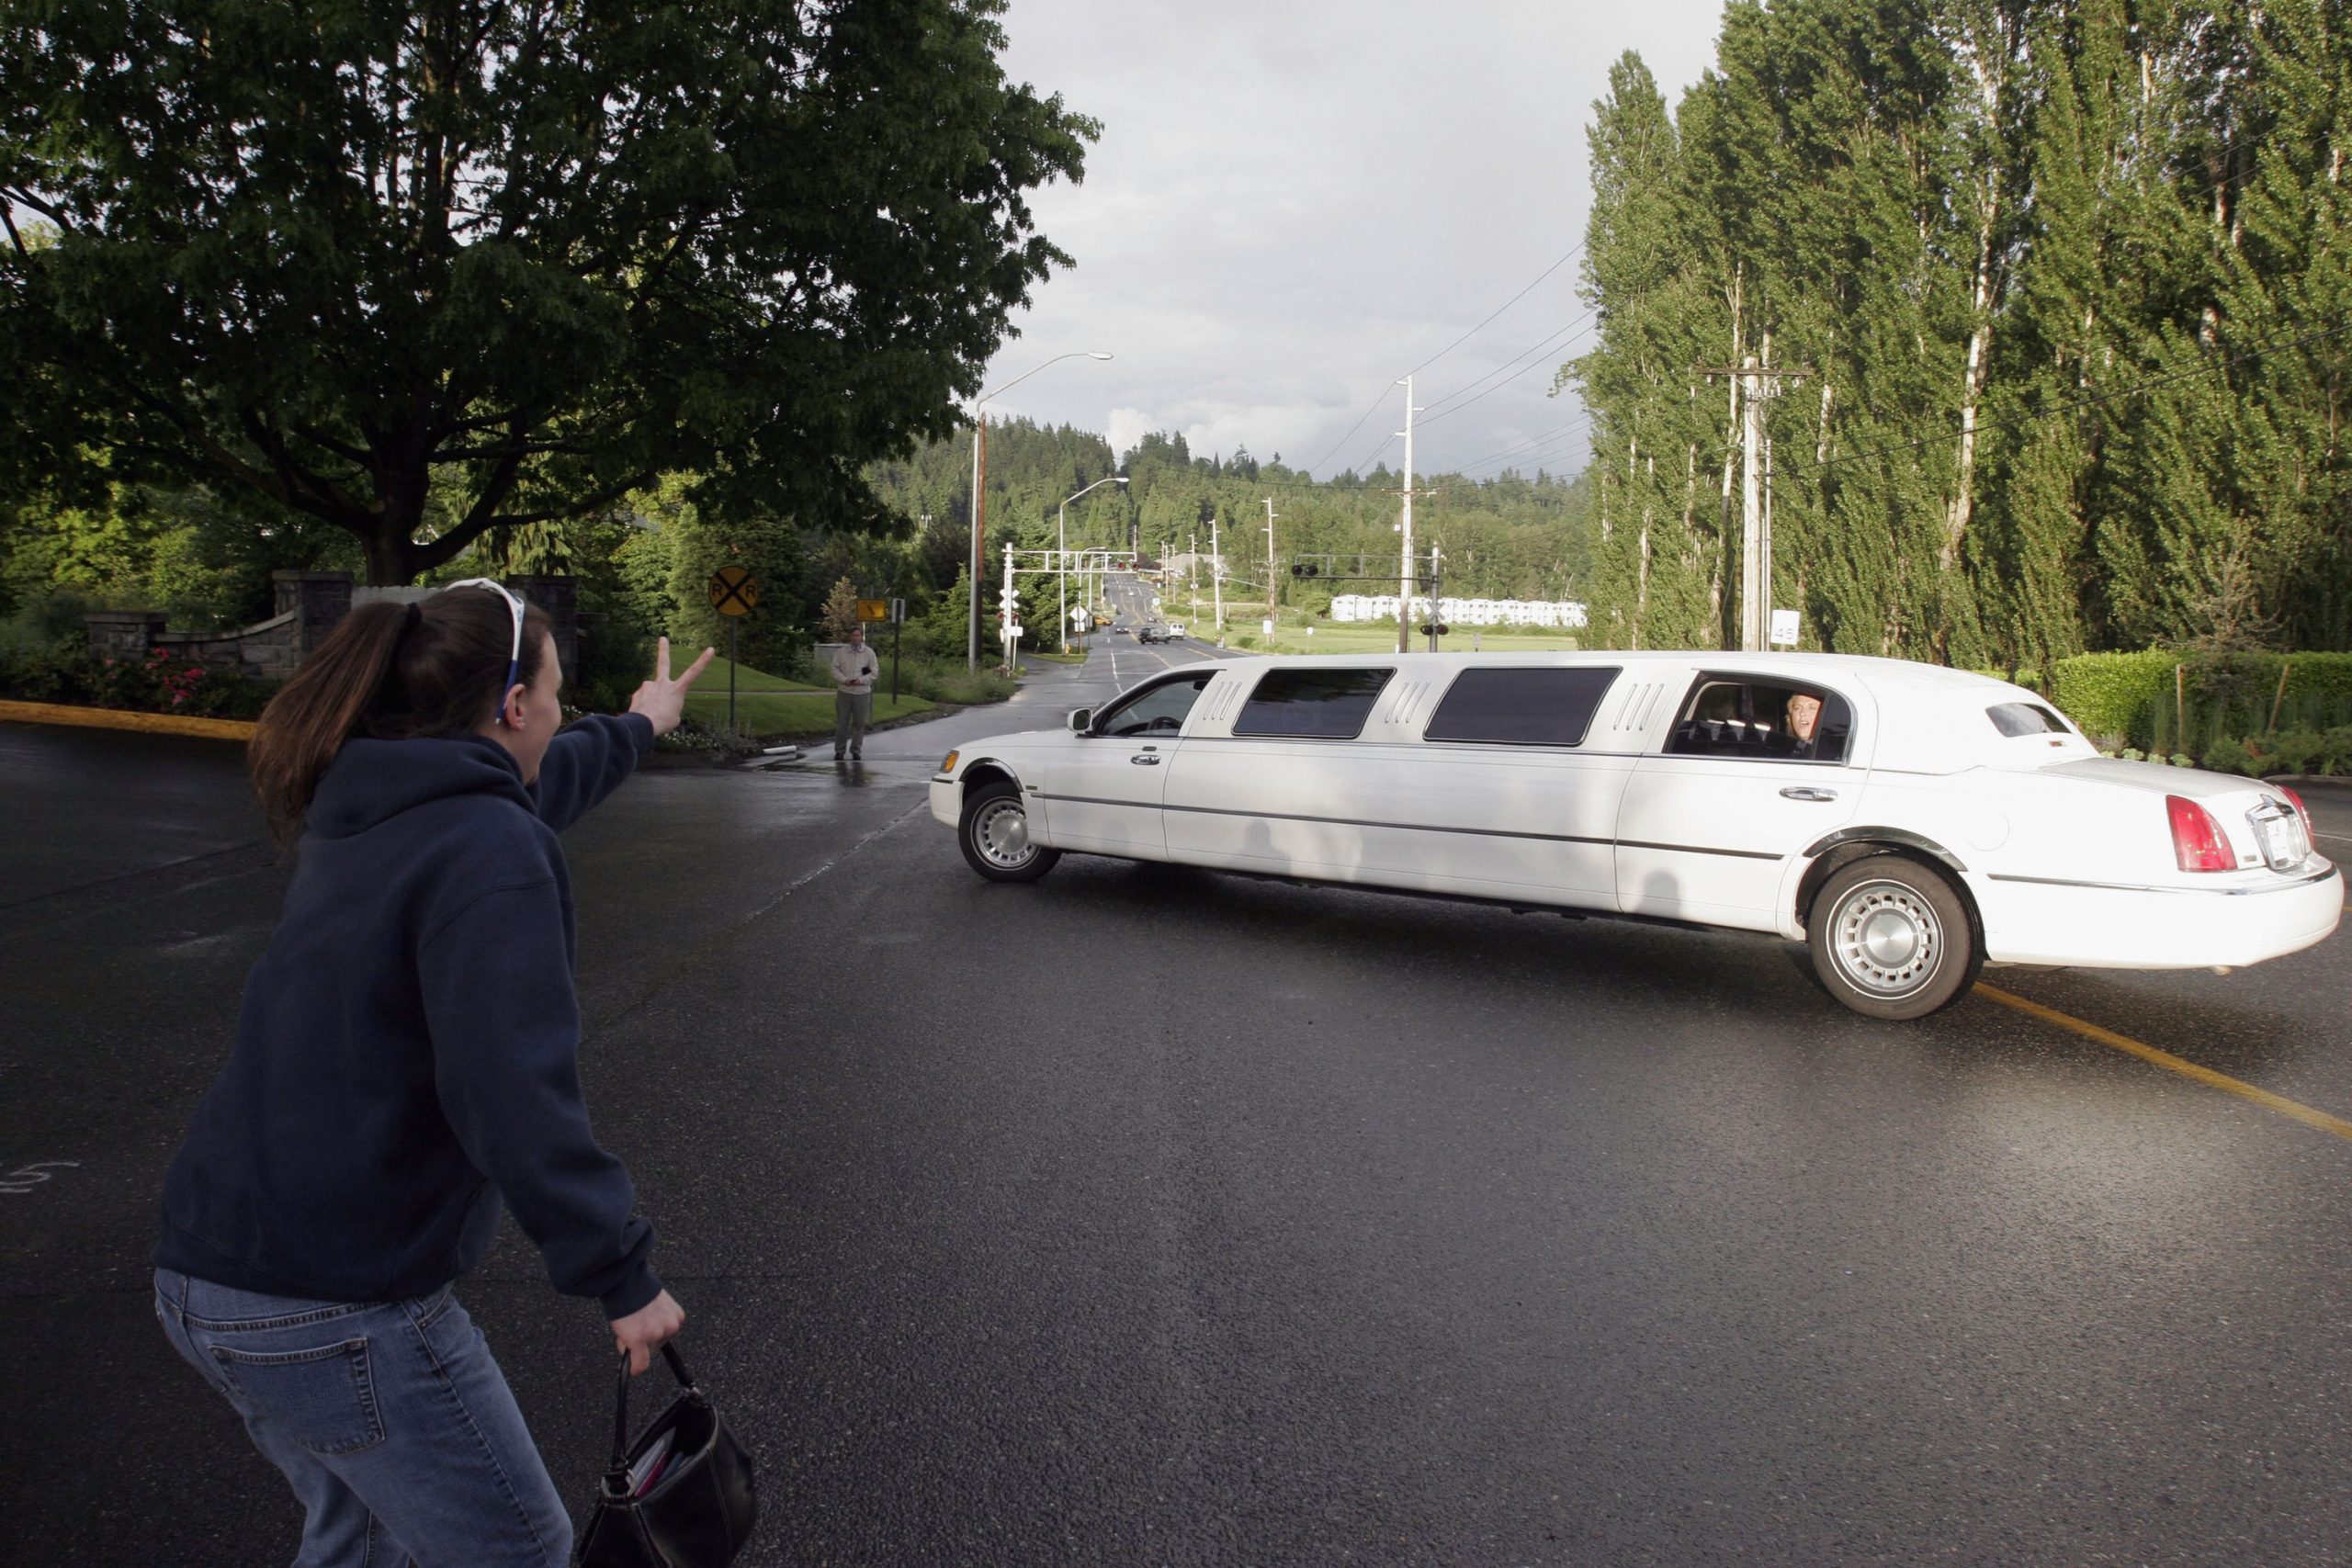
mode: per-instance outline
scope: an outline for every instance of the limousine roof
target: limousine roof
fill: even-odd
[[[1863,741],[1878,767],[1944,775],[1981,765],[2034,767],[2098,754],[2073,728],[2013,738],[1993,723],[1989,710],[2002,705],[2023,704],[2054,713],[2041,695],[1990,676],[1905,660],[1853,655],[1796,652],[1742,653],[1708,650],[1516,651],[1496,650],[1295,656],[1258,655],[1218,660],[1217,667],[1247,679],[1268,668],[1390,668],[1434,672],[1469,667],[1615,667],[1651,676],[1702,671],[1817,684],[1867,699],[1876,738]]]
[[[1856,655],[1812,652],[1739,652],[1711,650],[1516,650],[1498,649],[1472,652],[1467,650],[1360,653],[1338,655],[1251,655],[1217,660],[1219,668],[1389,667],[1408,663],[1421,666],[1490,665],[1609,667],[1667,666],[1826,681],[1841,674],[1860,678],[1874,693],[1904,689],[1949,692],[1997,690],[2034,694],[1989,676],[1901,660]]]

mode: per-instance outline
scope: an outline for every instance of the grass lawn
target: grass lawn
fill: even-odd
[[[833,691],[773,676],[741,665],[735,667],[738,727],[759,737],[831,734],[835,719]],[[688,695],[685,711],[698,722],[712,727],[725,726],[728,716],[728,660],[717,657]],[[895,702],[888,694],[887,661],[876,685],[873,723],[928,711],[935,705],[904,692]]]

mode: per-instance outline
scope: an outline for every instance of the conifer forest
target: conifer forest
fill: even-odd
[[[2041,668],[2082,650],[2148,648],[2342,649],[2352,646],[2352,512],[2345,446],[2352,310],[2346,157],[2352,149],[2352,9],[2335,0],[2128,4],[2121,0],[1783,0],[1726,9],[1714,69],[1672,106],[1636,56],[1621,58],[1589,129],[1594,202],[1583,262],[1587,298],[1604,323],[1599,345],[1562,371],[1592,410],[1595,630],[1622,647],[1718,646],[1736,622],[1747,389],[1758,393],[1775,604],[1802,611],[1804,646],[1984,667]]]

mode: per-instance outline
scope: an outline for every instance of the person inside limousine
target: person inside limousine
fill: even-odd
[[[1818,696],[1797,691],[1787,697],[1784,712],[1784,729],[1777,749],[1780,754],[1796,758],[1812,758],[1815,752],[1822,704]]]

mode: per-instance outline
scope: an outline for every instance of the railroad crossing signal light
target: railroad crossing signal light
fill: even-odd
[[[1308,562],[1295,562],[1291,568],[1291,575],[1295,578],[1307,578],[1319,576],[1321,569],[1320,564]]]

